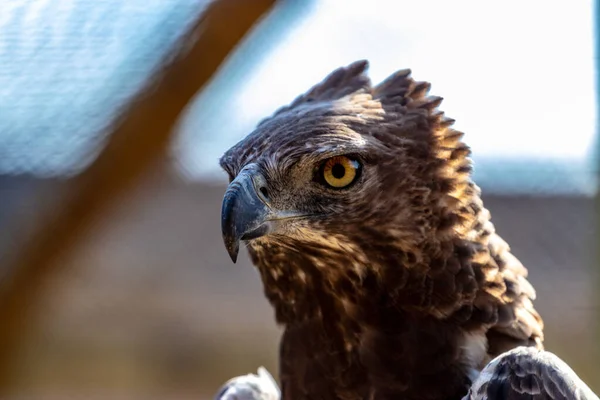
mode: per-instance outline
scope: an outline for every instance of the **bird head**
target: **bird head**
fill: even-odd
[[[259,124],[256,130],[226,152],[219,162],[231,179],[222,204],[222,234],[228,252],[235,263],[241,240],[247,243],[256,256],[299,253],[320,248],[361,258],[376,244],[387,243],[400,250],[414,248],[432,232],[443,231],[456,220],[452,207],[457,197],[448,196],[459,187],[458,181],[470,172],[469,149],[460,142],[461,133],[448,128],[453,123],[436,110],[442,98],[427,96],[430,84],[411,80],[409,70],[399,71],[374,88],[365,73],[367,61],[359,61],[333,72],[320,83]]]

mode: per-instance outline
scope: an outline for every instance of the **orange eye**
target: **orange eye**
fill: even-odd
[[[322,168],[322,176],[325,182],[330,186],[334,188],[343,188],[353,183],[358,175],[361,166],[359,162],[344,156],[336,156],[325,161]]]

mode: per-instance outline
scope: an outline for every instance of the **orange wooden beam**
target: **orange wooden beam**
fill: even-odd
[[[174,127],[182,111],[193,97],[207,82],[248,31],[274,4],[276,0],[217,0],[210,4],[191,28],[177,43],[170,59],[123,112],[116,122],[107,146],[89,168],[72,180],[68,199],[47,223],[43,224],[17,255],[17,266],[0,281],[0,398],[9,393],[13,379],[12,368],[20,344],[31,326],[40,295],[49,277],[56,275],[65,264],[57,261],[76,245],[92,224],[100,218],[110,205],[120,200],[152,164],[164,154]]]

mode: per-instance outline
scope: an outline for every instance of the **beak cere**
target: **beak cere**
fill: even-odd
[[[269,233],[269,224],[267,220],[269,213],[269,209],[265,202],[260,198],[254,185],[253,176],[257,173],[255,166],[249,166],[241,171],[235,180],[228,187],[223,200],[221,218],[222,236],[227,250],[230,257],[235,264],[239,250],[239,244],[240,240],[248,240],[260,237]]]

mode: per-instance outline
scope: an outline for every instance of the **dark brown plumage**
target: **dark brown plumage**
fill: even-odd
[[[600,400],[591,390],[564,361],[551,352],[543,351],[530,347],[519,347],[502,354],[490,362],[482,371],[463,400],[582,400]]]
[[[438,110],[442,98],[427,95],[430,84],[412,80],[409,69],[397,72],[375,87],[366,75],[367,61],[359,61],[333,72],[323,81],[258,125],[257,129],[225,153],[220,162],[232,181],[223,201],[223,234],[229,252],[235,260],[239,240],[244,240],[263,281],[265,294],[275,309],[276,321],[284,326],[280,357],[280,375],[283,399],[459,399],[466,394],[474,375],[493,357],[520,344],[542,348],[543,322],[531,303],[536,294],[526,279],[527,271],[510,252],[507,244],[497,235],[479,196],[479,189],[471,180],[470,150],[462,141],[463,134],[451,128],[453,121]],[[352,183],[340,189],[323,182],[323,163],[335,156],[346,156],[359,167]]]

